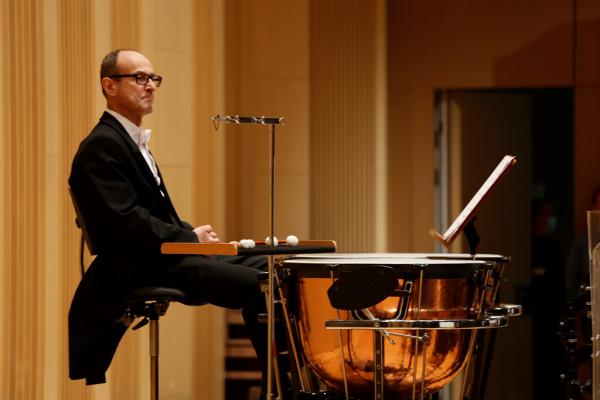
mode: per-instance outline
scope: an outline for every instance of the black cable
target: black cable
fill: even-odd
[[[84,237],[82,232],[81,236],[80,251],[80,265],[82,279],[85,272],[84,261]]]

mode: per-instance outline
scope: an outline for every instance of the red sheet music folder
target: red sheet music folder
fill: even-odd
[[[429,229],[429,234],[435,239],[447,247],[451,244],[462,230],[463,228],[471,219],[478,206],[496,184],[500,178],[517,160],[515,156],[509,155],[505,155],[498,165],[462,211],[443,235],[439,233],[433,228]]]

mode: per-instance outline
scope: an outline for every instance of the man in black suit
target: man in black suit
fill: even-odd
[[[102,90],[107,102],[107,109],[94,129],[82,142],[74,158],[69,183],[97,255],[77,288],[69,314],[70,378],[75,379],[86,378],[88,384],[105,382],[105,374],[118,344],[127,327],[115,322],[121,316],[126,299],[136,288],[146,286],[168,286],[178,288],[197,299],[227,308],[242,308],[247,327],[260,359],[264,362],[266,339],[259,331],[256,316],[264,307],[264,298],[260,292],[256,274],[266,266],[266,258],[184,256],[160,254],[160,245],[164,242],[219,242],[218,236],[209,224],[195,228],[180,219],[173,206],[159,170],[147,146],[148,131],[142,129],[142,118],[153,111],[154,96],[162,81],[147,58],[138,52],[117,50],[107,54],[102,62],[100,74]]]

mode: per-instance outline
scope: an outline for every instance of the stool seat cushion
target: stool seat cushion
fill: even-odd
[[[153,287],[144,287],[136,289],[129,297],[127,300],[127,304],[145,303],[143,302],[153,301],[168,302],[173,301],[192,306],[205,304],[205,302],[189,296],[184,292],[176,288],[164,287]]]

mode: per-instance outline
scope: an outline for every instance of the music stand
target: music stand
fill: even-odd
[[[479,242],[479,236],[476,231],[474,224],[475,218],[475,212],[483,200],[495,186],[500,178],[505,174],[508,169],[516,163],[517,157],[510,155],[505,155],[483,184],[447,230],[443,235],[438,232],[433,228],[429,229],[429,234],[443,245],[448,248],[462,230],[464,232],[468,242],[470,253],[473,257],[476,253],[476,248]]]
[[[270,236],[270,243],[275,243],[274,224],[275,198],[275,127],[278,125],[283,125],[283,117],[268,117],[262,116],[258,117],[246,116],[224,116],[218,115],[211,117],[216,131],[220,123],[249,124],[270,125],[270,149]],[[267,302],[267,325],[268,333],[267,338],[268,342],[267,349],[267,399],[272,399],[273,353],[274,323],[274,283],[273,279],[274,273],[274,254],[268,255],[268,279]]]
[[[475,227],[474,223],[477,218],[475,213],[482,201],[487,197],[498,181],[517,161],[516,156],[510,155],[505,155],[483,184],[443,235],[432,228],[429,230],[429,234],[447,248],[448,248],[460,233],[462,231],[466,237],[469,253],[474,259],[477,253],[477,247],[480,241],[480,237]],[[476,391],[484,393],[487,379],[487,370],[480,376]],[[466,386],[465,382],[469,379],[469,365],[470,361],[468,358],[465,370],[466,375],[461,392],[461,398],[465,396]],[[488,370],[491,357],[491,351],[485,353],[484,364]],[[489,346],[492,347],[495,341],[496,331],[493,331],[489,339]],[[479,342],[483,343],[484,338],[479,337]],[[473,337],[477,337],[477,332],[476,330]]]

